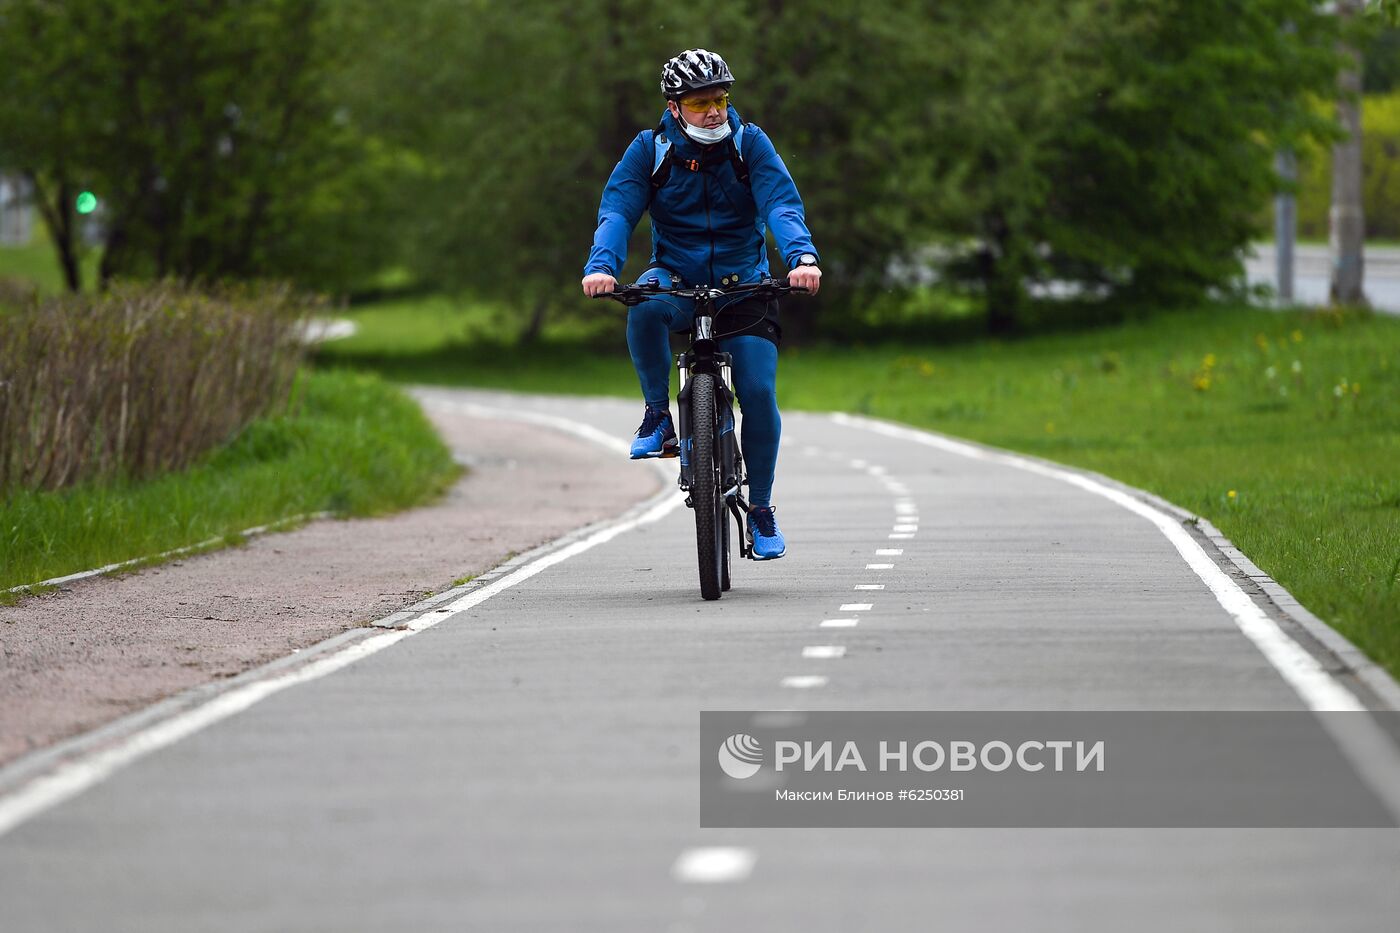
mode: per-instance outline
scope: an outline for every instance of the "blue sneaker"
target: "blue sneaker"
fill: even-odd
[[[677,439],[671,417],[668,409],[657,410],[647,406],[643,420],[633,439],[630,452],[631,459],[639,459],[675,456],[677,452]]]
[[[779,559],[785,555],[785,540],[776,523],[772,506],[756,507],[749,510],[747,521],[754,559],[759,560]]]

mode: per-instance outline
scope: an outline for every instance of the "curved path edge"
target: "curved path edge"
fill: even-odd
[[[959,453],[980,452],[1012,465],[1033,466],[1037,471],[1065,480],[1069,474],[1114,490],[1177,519],[1182,529],[1251,601],[1271,618],[1281,631],[1321,664],[1327,674],[1353,692],[1366,708],[1376,711],[1400,711],[1400,682],[1336,629],[1305,608],[1292,594],[1255,564],[1210,521],[1155,494],[1094,471],[1016,451],[889,420],[838,412],[827,414],[834,421],[848,425],[889,429],[907,436],[922,435],[937,443],[940,448]]]
[[[91,788],[125,766],[287,688],[329,674],[449,618],[567,558],[602,543],[635,526],[660,519],[680,505],[668,469],[654,464],[665,480],[660,491],[614,517],[590,523],[504,561],[487,572],[373,622],[369,627],[352,629],[222,681],[201,684],[94,729],[18,758],[0,769],[0,836],[47,810]],[[533,413],[519,413],[468,402],[448,403],[474,415],[539,424],[616,450],[620,442],[587,425]],[[444,401],[419,396],[420,404],[440,404]]]

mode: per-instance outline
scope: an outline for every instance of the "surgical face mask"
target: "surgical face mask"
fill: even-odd
[[[720,142],[727,138],[731,132],[731,127],[727,121],[714,128],[706,128],[682,122],[684,132],[693,140],[704,145],[708,145]]]

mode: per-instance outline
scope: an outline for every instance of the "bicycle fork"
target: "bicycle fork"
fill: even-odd
[[[724,499],[728,509],[740,526],[740,557],[750,558],[753,553],[746,520],[749,504],[743,495],[744,467],[735,426],[732,380],[732,359],[728,353],[717,353],[715,357],[716,392],[715,396],[719,422],[717,434],[719,462]],[[679,487],[689,494],[693,481],[691,450],[693,442],[693,427],[690,423],[689,400],[693,358],[689,353],[676,357],[681,389],[678,395],[678,431],[680,462]],[[686,505],[693,508],[692,499],[687,494]]]

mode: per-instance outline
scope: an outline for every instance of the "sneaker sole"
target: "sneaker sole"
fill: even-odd
[[[679,449],[678,445],[674,444],[666,447],[659,451],[637,455],[631,455],[630,459],[634,460],[649,459],[670,459],[679,457]]]

